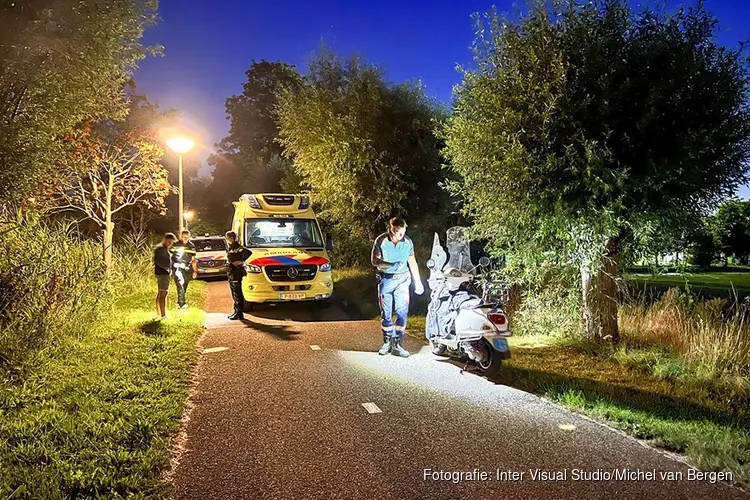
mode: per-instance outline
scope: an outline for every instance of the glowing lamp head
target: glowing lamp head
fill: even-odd
[[[194,146],[194,142],[188,138],[182,137],[176,137],[178,138],[173,138],[166,141],[168,147],[178,154],[186,153],[191,150]]]

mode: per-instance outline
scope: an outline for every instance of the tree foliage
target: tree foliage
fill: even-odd
[[[715,42],[716,21],[701,4],[672,14],[650,10],[633,12],[625,0],[610,0],[545,2],[534,0],[515,22],[492,12],[478,22],[475,68],[465,71],[462,85],[457,89],[454,112],[446,128],[446,154],[463,180],[454,187],[465,199],[480,232],[520,255],[524,259],[547,249],[558,253],[565,261],[580,267],[590,302],[584,293],[584,313],[594,319],[586,324],[588,335],[617,336],[612,280],[619,274],[619,256],[625,242],[649,228],[669,224],[685,228],[746,181],[750,114],[747,106],[748,64],[740,49],[732,50]]]
[[[393,84],[387,81],[380,69],[358,57],[342,58],[324,48],[311,62],[303,85],[285,92],[279,110],[280,142],[287,157],[292,160],[301,182],[311,190],[327,218],[349,233],[362,236],[370,236],[382,230],[385,219],[399,213],[416,217],[434,211],[439,204],[441,191],[439,184],[442,179],[440,150],[441,144],[434,134],[434,128],[441,115],[420,84]]]
[[[128,117],[120,121],[110,120],[81,126],[75,133],[65,139],[68,152],[67,160],[59,163],[60,174],[52,183],[58,210],[73,211],[93,221],[103,230],[104,257],[108,270],[111,265],[113,232],[116,219],[127,209],[136,206],[141,206],[152,212],[161,213],[165,212],[165,199],[172,189],[167,172],[160,163],[164,151],[154,131],[160,117],[155,107],[141,96],[131,95]]]
[[[746,200],[738,200],[734,199],[727,202],[720,206],[715,216],[715,226],[716,236],[719,242],[721,250],[728,256],[736,256],[743,264],[747,264],[750,259],[750,201]]]
[[[214,180],[210,190],[217,195],[207,201],[207,209],[213,214],[216,223],[222,223],[231,216],[231,202],[237,200],[241,194],[248,192],[276,192],[280,190],[281,181],[286,172],[276,167],[276,163],[283,150],[277,141],[278,136],[277,109],[279,96],[284,89],[295,88],[301,84],[301,77],[294,66],[284,63],[261,60],[260,62],[253,61],[246,73],[247,80],[243,85],[242,93],[228,98],[225,106],[230,125],[229,134],[219,143],[217,152],[208,159],[208,163],[214,167],[213,176]]]
[[[158,0],[40,0],[10,1],[0,2],[0,24],[3,28],[0,38],[0,199],[22,198],[54,168],[55,160],[64,154],[59,139],[71,133],[76,125],[87,119],[121,118],[126,111],[121,99],[125,85],[140,59],[156,51],[159,47],[145,48],[139,41],[145,29],[156,22]]]

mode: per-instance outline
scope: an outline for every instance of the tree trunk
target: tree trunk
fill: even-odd
[[[620,262],[619,243],[616,238],[608,238],[605,243],[605,250],[602,265],[594,275],[586,264],[581,267],[584,328],[585,336],[592,340],[606,340],[615,342],[619,340],[618,315],[617,280],[619,273]]]
[[[107,277],[111,276],[112,268],[112,249],[114,225],[112,221],[113,177],[111,173],[110,173],[106,197],[106,204],[105,223],[103,239],[103,254],[105,266],[105,273]]]

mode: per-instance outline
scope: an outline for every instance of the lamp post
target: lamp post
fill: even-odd
[[[178,208],[179,218],[179,232],[181,233],[184,228],[184,218],[185,216],[183,204],[183,174],[182,155],[191,150],[194,146],[194,142],[188,138],[182,137],[177,137],[166,141],[167,145],[178,155],[179,184],[178,188],[179,192],[179,204]]]

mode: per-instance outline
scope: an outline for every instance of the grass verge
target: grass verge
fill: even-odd
[[[79,336],[66,339],[42,355],[36,368],[22,382],[0,386],[0,498],[168,498],[171,490],[161,481],[161,474],[169,465],[172,438],[177,431],[188,388],[190,367],[197,361],[196,341],[203,329],[204,314],[201,309],[205,288],[204,282],[194,281],[189,288],[189,302],[193,307],[183,310],[170,309],[168,321],[153,322],[155,284],[149,276],[129,281],[114,291],[115,303],[93,326],[82,325]]]
[[[684,384],[655,376],[651,371],[625,361],[616,349],[587,349],[580,346],[556,345],[546,338],[517,337],[510,339],[514,357],[504,366],[501,378],[502,382],[543,396],[571,409],[608,423],[656,446],[685,455],[696,467],[708,471],[731,471],[736,483],[746,487],[750,484],[750,399],[747,392],[721,389],[714,385]]]
[[[750,389],[739,379],[727,384],[727,378],[701,377],[687,369],[684,357],[673,350],[632,346],[607,347],[584,345],[545,335],[541,336],[520,336],[511,338],[512,357],[504,366],[498,381],[545,397],[559,404],[623,430],[656,446],[685,455],[695,466],[704,471],[731,471],[736,483],[745,487],[750,486]],[[376,282],[370,271],[346,269],[335,272],[336,290],[370,317],[378,316]],[[423,337],[424,314],[418,313],[409,317],[408,331],[413,335]]]

